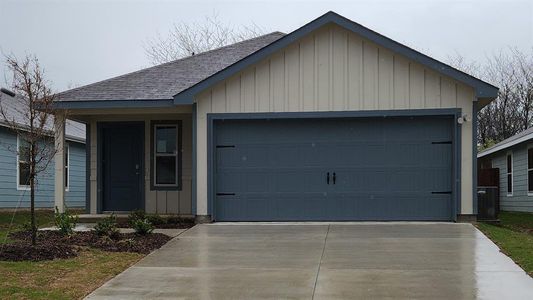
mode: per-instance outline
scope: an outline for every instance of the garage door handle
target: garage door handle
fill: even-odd
[[[452,191],[433,191],[430,193],[435,194],[452,194]]]
[[[336,184],[336,174],[337,173],[333,172],[333,184]]]
[[[233,196],[236,194],[234,193],[218,193],[215,195],[220,196]]]
[[[327,172],[327,176],[326,181],[329,186],[330,178],[330,174],[331,173]]]

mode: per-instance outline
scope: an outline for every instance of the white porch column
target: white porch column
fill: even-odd
[[[65,159],[64,155],[65,143],[65,114],[58,112],[55,117],[54,124],[55,144],[55,148],[56,152],[55,155],[55,181],[54,206],[58,208],[59,212],[64,212],[65,186]]]

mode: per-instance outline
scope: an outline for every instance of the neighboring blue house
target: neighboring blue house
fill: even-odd
[[[0,208],[6,208],[29,207],[29,202],[30,191],[27,178],[28,174],[25,160],[17,155],[17,150],[23,143],[16,134],[0,119]],[[86,156],[85,151],[85,124],[69,120],[66,124],[66,157],[65,161],[66,177],[65,198],[67,208],[81,208],[85,207]],[[45,172],[38,174],[36,192],[36,208],[52,208],[54,203],[54,160],[51,160]],[[20,114],[22,102],[19,97],[7,90],[1,88],[0,95],[0,103],[7,113],[16,115]]]
[[[482,169],[495,168],[499,168],[500,202],[500,210],[511,211],[533,212],[533,127],[524,131],[504,140],[497,144],[480,152],[477,157],[478,161],[478,167]]]

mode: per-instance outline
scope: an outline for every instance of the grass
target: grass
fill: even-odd
[[[0,272],[3,278],[0,282],[0,299],[80,299],[140,259],[144,255],[135,253],[107,252],[92,249],[88,249],[81,252],[77,258],[39,262],[0,262]]]
[[[478,223],[477,227],[494,242],[499,246],[501,250],[511,258],[527,272],[531,276],[533,276],[533,213],[507,212],[500,212],[500,218],[501,222],[500,225],[496,225],[487,223]]]
[[[82,298],[92,291],[142,258],[144,254],[117,252],[108,252],[92,249],[84,249],[80,251],[79,256],[74,258],[39,262],[10,262],[0,261],[0,299],[78,299]],[[8,232],[21,228],[22,224],[29,221],[29,212],[21,211],[16,213],[12,223],[12,212],[0,212],[0,247]],[[38,211],[36,219],[39,226],[48,226],[53,224],[53,211]]]
[[[15,215],[12,211],[4,211],[0,212],[0,244],[6,242],[10,242],[10,240],[6,238],[9,232],[17,231],[21,229],[24,223],[30,223],[30,214],[29,210],[16,211]],[[52,210],[36,210],[36,222],[39,227],[49,226],[53,225],[54,221],[54,214]]]

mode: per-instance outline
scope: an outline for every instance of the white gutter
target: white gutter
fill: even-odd
[[[499,151],[507,148],[521,143],[527,141],[531,139],[533,139],[533,133],[531,133],[510,142],[495,146],[495,147],[488,149],[482,152],[478,153],[477,158],[481,158],[482,157]]]

